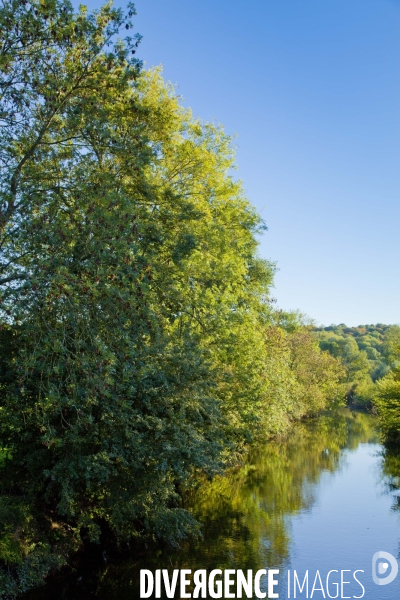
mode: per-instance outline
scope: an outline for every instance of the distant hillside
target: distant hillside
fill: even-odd
[[[400,364],[400,326],[396,325],[374,324],[349,327],[342,323],[338,325],[331,325],[327,327],[319,327],[314,329],[318,336],[321,349],[327,351],[332,355],[341,359],[346,368],[345,394],[349,401],[359,403],[369,403],[374,393],[374,383],[386,375],[394,368]]]

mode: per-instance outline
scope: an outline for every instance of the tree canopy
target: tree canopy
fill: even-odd
[[[340,363],[321,349],[309,327],[275,309],[269,297],[275,266],[257,255],[257,236],[265,227],[232,174],[234,151],[231,139],[219,125],[203,122],[182,107],[172,85],[165,83],[159,70],[144,71],[135,55],[140,36],[117,39],[118,32],[130,29],[134,8],[129,4],[127,15],[107,4],[91,15],[83,8],[76,14],[67,0],[5,0],[0,9],[0,25],[6,33],[0,45],[0,179],[1,193],[0,220],[0,449],[0,598],[12,597],[36,584],[86,540],[99,542],[106,533],[118,544],[144,535],[176,543],[198,526],[194,518],[182,508],[181,491],[199,473],[210,475],[220,472],[250,440],[281,432],[292,420],[315,412],[337,397]]]
[[[344,324],[314,328],[320,341],[320,347],[323,351],[327,351],[342,362],[345,369],[345,376],[343,380],[344,392],[348,400],[354,404],[371,405],[377,388],[374,384],[400,365],[400,327],[396,325],[385,325],[379,323],[375,325],[360,325],[356,327],[348,327]]]

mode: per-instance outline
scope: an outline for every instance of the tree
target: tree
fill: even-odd
[[[383,345],[383,352],[387,362],[390,365],[399,361],[400,359],[400,326],[396,325],[391,325],[393,326],[388,327],[384,334]]]
[[[181,491],[200,472],[209,476],[221,470],[249,440],[282,431],[289,422],[323,405],[328,391],[316,401],[306,398],[304,365],[318,355],[320,370],[313,391],[325,375],[331,383],[332,368],[307,338],[291,338],[281,325],[269,297],[275,266],[257,256],[257,236],[265,227],[231,173],[234,162],[233,143],[220,126],[200,121],[181,106],[172,86],[164,82],[159,69],[144,73],[134,55],[140,37],[114,41],[119,29],[130,29],[131,5],[127,17],[107,4],[91,16],[82,9],[76,15],[67,0],[6,0],[0,9],[0,23],[7,32],[0,50],[1,98],[0,181],[3,204],[0,208],[0,452],[0,590],[10,597],[33,586],[85,541],[99,542],[103,535],[118,545],[144,535],[176,543],[199,525],[181,505]],[[304,358],[299,349],[307,341]]]
[[[391,442],[399,443],[400,439],[400,369],[397,368],[376,383],[377,390],[374,399],[374,403],[377,409],[380,420],[381,429],[386,439]]]
[[[341,390],[339,384],[345,374],[345,370],[340,360],[332,356],[326,351],[321,351],[315,334],[308,328],[302,328],[291,335],[289,339],[291,369],[294,373],[298,384],[298,404],[302,409],[302,414],[315,414],[327,406],[327,400],[332,402],[341,400]]]
[[[246,427],[248,440],[265,410],[265,327],[272,309],[266,300],[274,266],[257,258],[256,234],[263,225],[229,172],[234,162],[231,141],[221,128],[195,120],[190,112],[182,109],[172,88],[164,83],[159,72],[140,73],[140,65],[132,56],[139,38],[113,42],[116,32],[131,22],[107,4],[96,15],[74,14],[68,1],[41,3],[6,2],[0,12],[0,20],[9,30],[1,52],[2,99],[1,180],[3,203],[1,222],[1,355],[0,446],[7,452],[2,467],[0,513],[3,517],[0,532],[1,587],[10,595],[23,591],[40,580],[86,538],[96,542],[105,531],[118,543],[145,534],[177,541],[197,525],[180,506],[179,490],[197,469],[210,474],[219,470],[230,450],[242,443]]]
[[[333,326],[322,328],[316,328],[320,342],[320,347],[341,360],[346,370],[347,398],[353,404],[371,408],[377,389],[375,383],[386,375],[397,366],[399,356],[400,340],[399,332],[400,328],[396,325],[377,324],[373,325],[361,325],[357,327],[347,327],[343,324],[339,326]]]

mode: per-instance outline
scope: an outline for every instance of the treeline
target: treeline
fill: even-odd
[[[344,395],[349,403],[357,406],[374,407],[377,411],[380,418],[381,428],[387,441],[400,443],[400,325],[361,325],[357,327],[348,327],[343,324],[326,327],[315,328],[319,340],[320,348],[340,360],[345,370],[345,376],[342,383]]]
[[[68,555],[88,542],[122,544],[144,537],[176,543],[199,527],[194,517],[182,508],[181,492],[199,473],[211,476],[233,463],[247,442],[282,432],[291,422],[340,400],[343,368],[339,359],[320,348],[316,334],[295,315],[278,312],[269,298],[275,266],[257,256],[257,236],[265,226],[230,173],[235,161],[232,143],[221,127],[195,119],[157,69],[146,73],[135,56],[139,36],[118,40],[117,33],[130,29],[134,8],[129,5],[127,16],[107,4],[95,14],[75,13],[67,0],[5,0],[0,9],[0,103],[0,293],[0,598],[11,598],[42,582],[46,575],[66,562]]]
[[[371,404],[376,391],[375,383],[383,378],[400,365],[400,327],[396,325],[360,325],[356,327],[348,327],[344,324],[315,328],[319,339],[321,349],[340,359],[345,369],[344,388],[344,395],[351,404]]]

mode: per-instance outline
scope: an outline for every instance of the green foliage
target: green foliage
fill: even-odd
[[[19,566],[32,563],[40,539],[51,556],[54,550],[53,527],[75,540],[82,535],[95,542],[106,525],[118,541],[145,534],[176,542],[196,524],[180,506],[179,487],[196,471],[217,472],[242,430],[258,423],[265,398],[263,326],[271,309],[265,300],[274,267],[256,257],[256,236],[263,224],[229,174],[234,159],[231,143],[220,127],[201,123],[181,108],[172,87],[165,84],[158,71],[139,76],[139,64],[129,56],[137,42],[111,43],[115,32],[129,21],[106,5],[96,16],[74,15],[68,2],[21,4],[6,3],[0,16],[10,26],[7,52],[2,64],[5,133],[1,139],[3,196],[1,253],[2,289],[0,442],[10,453],[2,474],[1,486],[4,502],[19,503],[23,497],[30,508],[33,533],[22,527],[21,544],[14,545],[5,531],[2,563],[15,562],[3,573],[12,589],[22,585]],[[52,560],[40,561],[50,569]]]
[[[200,543],[185,553],[186,564],[200,565],[210,569],[217,563],[221,568],[248,569],[262,568],[263,564],[281,564],[289,555],[290,532],[287,527],[287,517],[310,508],[313,502],[312,488],[317,483],[322,472],[335,472],[341,465],[340,454],[343,447],[356,448],[360,443],[374,439],[373,418],[369,415],[354,413],[344,408],[306,423],[295,423],[287,436],[282,436],[250,450],[243,465],[230,471],[228,476],[217,476],[211,481],[203,480],[199,488],[189,492],[187,501],[197,518],[205,524],[204,537],[208,544]]]
[[[374,402],[380,418],[381,428],[387,440],[398,443],[400,442],[400,369],[397,368],[377,383],[377,390],[374,398]]]
[[[285,430],[291,422],[305,416],[310,416],[317,413],[328,405],[336,404],[341,402],[341,388],[339,383],[345,372],[339,360],[319,348],[318,339],[310,327],[304,325],[298,315],[291,318],[286,315],[278,314],[277,325],[267,328],[267,349],[265,362],[268,385],[267,395],[270,407],[266,416],[268,420],[265,427],[274,433],[279,433]],[[281,326],[282,322],[285,328]]]
[[[1,497],[0,502],[0,561],[6,567],[0,571],[0,598],[12,598],[30,589],[42,581],[49,571],[62,565],[70,552],[78,547],[77,540],[72,538],[71,531],[64,528],[62,524],[53,523],[50,529],[41,514],[32,515],[32,506],[21,498],[11,497]]]
[[[97,543],[105,530],[118,543],[143,535],[176,543],[198,525],[182,505],[180,489],[199,473],[212,474],[220,471],[251,438],[280,432],[293,420],[321,409],[334,396],[340,372],[338,361],[320,350],[312,334],[294,316],[276,314],[268,297],[275,266],[257,257],[257,237],[264,225],[246,198],[241,185],[230,176],[235,159],[231,140],[219,126],[201,122],[182,108],[172,86],[165,83],[159,70],[142,72],[134,54],[139,37],[115,41],[118,30],[130,27],[131,5],[127,17],[107,4],[91,16],[82,7],[77,15],[67,0],[21,2],[6,0],[0,9],[0,24],[7,32],[0,50],[0,83],[2,90],[0,149],[0,290],[0,448],[7,448],[7,457],[1,462],[0,510],[4,516],[0,547],[0,577],[8,596],[31,587],[86,539]],[[18,523],[8,520],[7,506],[21,507]]]
[[[388,364],[393,363],[397,364],[400,360],[400,326],[396,325],[390,327],[385,333],[383,341],[383,352],[385,357]]]
[[[343,448],[356,449],[359,444],[378,441],[373,416],[340,408],[332,414],[324,414],[319,418],[293,424],[289,434],[255,446],[244,456],[242,462],[223,476],[217,476],[211,480],[206,477],[198,478],[196,487],[184,492],[185,505],[202,524],[202,536],[176,550],[153,548],[125,555],[121,561],[107,566],[94,582],[80,583],[78,588],[72,583],[66,594],[74,598],[76,588],[82,597],[90,597],[93,589],[100,598],[139,598],[139,575],[141,567],[154,570],[165,564],[171,575],[173,569],[233,569],[260,569],[267,565],[286,565],[291,553],[290,517],[312,509],[321,474],[334,473],[343,466]],[[42,595],[50,598],[60,592],[55,581]],[[39,592],[32,597],[38,600],[42,597]]]
[[[363,406],[371,406],[376,389],[373,384],[394,369],[400,360],[400,327],[396,325],[385,325],[381,324],[360,326],[351,328],[343,324],[337,326],[333,325],[328,327],[315,329],[319,337],[321,349],[326,350],[332,355],[340,359],[346,370],[346,374],[343,380],[345,394],[349,402]]]

